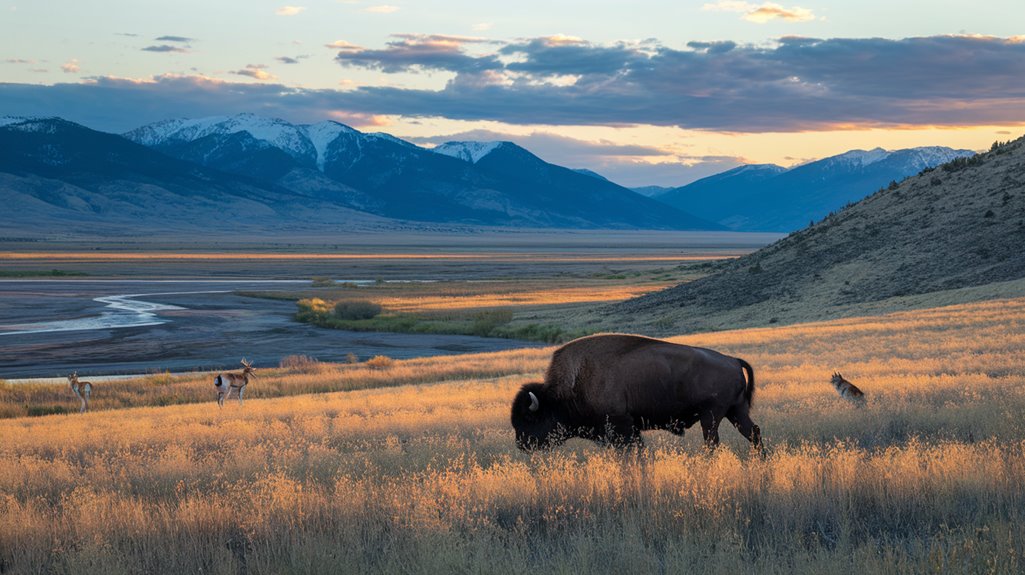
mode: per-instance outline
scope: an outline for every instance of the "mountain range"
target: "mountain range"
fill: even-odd
[[[917,307],[931,307],[987,298],[1025,295],[1025,265],[1025,153],[1025,137],[1009,143],[997,144],[987,153],[955,159],[880,190],[862,200],[747,256],[720,263],[716,272],[695,281],[605,308],[602,312],[607,325],[653,333],[668,333],[807,321]]]
[[[123,134],[125,138],[177,159],[253,179],[264,184],[311,193],[324,190],[318,197],[384,217],[421,221],[525,227],[685,229],[723,229],[719,225],[702,220],[639,195],[611,182],[548,163],[511,142],[451,142],[428,150],[386,134],[364,133],[331,120],[305,126],[243,113],[236,116],[159,122]]]
[[[414,224],[612,229],[720,230],[790,231],[804,226],[890,182],[971,152],[946,148],[855,151],[788,169],[772,165],[742,166],[678,188],[629,190],[588,169],[569,169],[549,163],[511,142],[447,142],[429,150],[386,134],[366,133],[333,121],[302,125],[251,114],[169,120],[137,128],[121,135],[102,133],[59,118],[0,118],[0,136],[5,152],[0,161],[0,195],[18,217],[9,223],[11,229],[107,229],[120,232],[158,227],[163,230],[209,228],[228,216],[234,228],[295,231],[307,228],[400,227]]]
[[[878,148],[871,150],[857,150],[807,163],[788,169],[772,164],[742,166],[651,196],[671,206],[685,207],[690,213],[738,231],[767,231],[788,232],[803,228],[850,203],[858,201],[880,188],[959,157],[973,156],[975,152],[941,147],[920,147],[893,151]]]

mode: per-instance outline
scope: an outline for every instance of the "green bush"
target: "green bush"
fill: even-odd
[[[495,328],[510,323],[513,318],[513,313],[511,309],[505,308],[500,309],[484,310],[479,312],[474,315],[471,330],[473,334],[483,336],[490,335]]]
[[[335,303],[334,310],[334,316],[340,319],[349,320],[362,320],[371,319],[379,315],[382,311],[382,307],[378,304],[365,300],[343,300]]]
[[[34,417],[58,414],[64,414],[69,412],[68,409],[60,405],[41,405],[39,406],[29,406],[27,409],[27,415],[30,417]]]

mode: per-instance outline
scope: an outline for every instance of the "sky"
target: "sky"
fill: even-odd
[[[747,2],[734,0],[634,1],[288,0],[294,4],[260,0],[105,0],[0,0],[0,115],[60,116],[95,129],[119,133],[162,119],[254,112],[302,124],[332,119],[366,131],[383,131],[425,146],[453,140],[511,140],[553,163],[594,170],[620,184],[678,186],[741,164],[773,163],[788,166],[850,150],[938,145],[978,150],[1025,133],[1025,3],[1021,0],[900,0]]]

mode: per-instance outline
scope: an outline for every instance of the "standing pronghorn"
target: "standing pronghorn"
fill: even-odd
[[[217,400],[220,407],[223,407],[224,400],[229,397],[232,390],[237,390],[237,397],[241,406],[243,403],[243,394],[245,389],[249,382],[249,378],[255,378],[254,370],[250,362],[243,358],[241,362],[243,369],[241,373],[228,373],[218,374],[215,378],[214,384],[218,392]]]
[[[865,402],[865,393],[853,384],[848,381],[838,372],[834,372],[831,382],[840,396],[855,404],[860,405]]]
[[[78,380],[77,372],[74,372],[67,377],[71,389],[81,402],[80,413],[85,413],[88,409],[88,404],[91,394],[92,386],[91,382],[86,381],[84,382]]]

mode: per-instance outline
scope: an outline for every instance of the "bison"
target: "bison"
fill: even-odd
[[[719,443],[718,425],[725,416],[756,449],[761,445],[760,429],[749,417],[755,385],[753,368],[745,361],[713,351],[635,335],[608,334],[585,337],[569,342],[554,352],[543,383],[530,383],[523,386],[512,401],[511,419],[518,447],[523,450],[550,448],[571,437],[580,437],[615,446],[642,445],[641,430],[663,429],[682,436],[685,429],[700,421],[706,446],[713,450]]]

